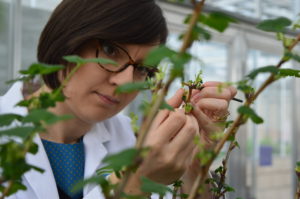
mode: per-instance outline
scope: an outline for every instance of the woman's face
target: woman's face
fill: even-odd
[[[104,120],[118,113],[135,98],[138,92],[116,94],[115,89],[120,85],[136,81],[136,76],[134,72],[134,68],[130,66],[118,73],[109,72],[100,67],[97,63],[87,63],[78,69],[66,86],[63,91],[66,98],[66,100],[63,105],[64,111],[74,115],[77,119],[90,124]],[[155,46],[153,45],[119,45],[124,49],[125,49],[134,61],[138,63],[143,61],[148,52]],[[96,52],[100,45],[96,42],[91,42],[84,46],[79,53],[80,56],[84,58],[95,58]],[[129,61],[127,57],[122,60],[118,60],[118,63],[125,64]]]

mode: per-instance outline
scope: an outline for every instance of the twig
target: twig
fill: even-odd
[[[148,115],[142,125],[138,134],[138,139],[136,145],[137,150],[140,151],[142,148],[148,132],[153,121],[162,103],[171,84],[175,78],[174,77],[170,77],[170,78],[167,82],[163,87],[157,98]],[[182,46],[180,50],[179,54],[183,54],[189,47],[191,43],[192,33],[194,27],[197,22],[197,20],[204,4],[205,0],[203,0],[197,4],[194,11],[193,16],[189,25],[187,32],[186,32],[184,37]],[[115,193],[117,196],[121,196],[120,195],[124,188],[127,182],[131,175],[130,171],[125,171],[126,175],[122,179],[119,185],[119,187]],[[113,198],[118,199],[119,197],[115,197]]]
[[[6,187],[5,188],[1,197],[0,198],[0,199],[4,199],[5,197],[9,192],[13,184],[13,180],[9,180],[11,181],[8,181],[8,186]]]
[[[222,162],[223,167],[221,172],[220,181],[218,183],[218,187],[220,191],[221,191],[223,192],[218,193],[218,196],[217,194],[216,199],[218,199],[223,196],[226,192],[226,190],[222,190],[224,187],[226,176],[227,169],[227,165],[229,158],[230,154],[235,147],[236,146],[234,142],[235,141],[231,141],[230,145],[226,153],[226,155]]]
[[[238,116],[233,123],[228,129],[222,138],[217,144],[214,150],[214,152],[213,156],[204,167],[203,170],[200,174],[196,179],[192,188],[192,190],[188,199],[194,199],[197,193],[198,189],[198,187],[204,183],[205,177],[207,172],[208,172],[211,165],[214,160],[220,152],[226,142],[230,136],[235,136],[236,133],[239,128],[239,126],[245,123],[246,121],[243,114],[239,114]],[[263,90],[273,82],[275,81],[275,75],[272,73],[269,77],[256,92],[254,95],[248,98],[244,105],[245,106],[249,107],[256,99]],[[297,35],[296,39],[288,48],[289,51],[293,51],[291,50],[299,43],[300,39],[300,34],[298,35]],[[279,68],[287,61],[283,58],[282,58],[276,67]]]
[[[190,21],[188,29],[183,38],[183,44],[180,50],[180,53],[184,53],[190,46],[191,45],[191,41],[193,29],[197,22],[200,14],[204,5],[205,1],[206,0],[202,0],[202,1],[196,4],[195,5],[194,11]]]

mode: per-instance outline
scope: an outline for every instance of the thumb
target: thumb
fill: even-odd
[[[174,108],[178,108],[182,103],[182,97],[184,93],[184,89],[180,88],[182,89],[178,89],[174,95],[173,97],[172,97],[168,100],[167,101],[168,104]]]

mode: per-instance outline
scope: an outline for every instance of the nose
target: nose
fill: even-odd
[[[127,68],[120,72],[116,73],[111,73],[109,80],[110,83],[118,86],[124,84],[128,83],[132,83],[134,79],[133,78],[134,67],[131,65],[130,64]]]

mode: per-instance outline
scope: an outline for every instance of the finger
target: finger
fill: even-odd
[[[206,111],[206,112],[209,111],[219,115],[222,115],[222,113],[227,113],[228,108],[229,104],[229,102],[223,99],[209,98],[205,98],[200,100],[194,104],[199,108]]]
[[[222,82],[216,81],[208,81],[202,84],[203,87],[216,87],[221,86],[219,85],[223,83]]]
[[[184,89],[178,89],[174,95],[173,97],[172,97],[168,100],[167,101],[168,104],[174,108],[178,108],[182,103],[182,97],[184,93]]]
[[[198,132],[199,134],[199,127],[197,121],[195,117],[190,115],[187,115],[185,124],[176,135],[171,142],[171,145],[174,146],[174,149],[185,150],[187,146],[193,145],[194,143],[194,139],[197,134]]]
[[[203,87],[217,87],[221,85],[219,84],[224,84],[224,83],[216,81],[207,81],[209,82],[205,82],[203,85]],[[225,87],[228,88],[230,90],[231,94],[231,98],[232,98],[237,94],[237,90],[236,88],[232,86],[227,86],[229,87]]]
[[[173,97],[172,97],[168,100],[167,101],[168,104],[174,108],[178,108],[182,103],[182,97],[184,93],[184,90],[182,89],[178,89],[180,90],[177,90]],[[160,111],[159,112],[156,117],[152,124],[152,125],[151,129],[156,128],[169,116],[170,112],[169,110],[165,109]]]
[[[164,142],[162,143],[169,142],[173,137],[177,136],[176,135],[185,124],[187,119],[183,109],[178,109],[174,112],[170,112],[169,116],[165,119],[157,129],[156,132],[159,133],[160,142]]]
[[[210,132],[211,133],[219,132],[220,131],[220,127],[213,122],[205,113],[194,104],[193,103],[193,107],[192,114],[194,115],[198,122],[199,128],[203,130],[205,132],[205,136],[209,136]]]
[[[191,101],[194,102],[196,102],[200,100],[200,99],[207,98],[216,98],[228,100],[228,101],[231,100],[232,96],[231,90],[228,88],[224,88],[220,90],[219,88],[215,87],[204,87],[200,92],[193,96],[192,97]]]
[[[237,93],[237,89],[235,87],[231,86],[229,87],[228,87],[231,93],[231,98],[233,98]]]
[[[171,111],[170,111],[166,109],[162,110],[160,110],[158,114],[156,116],[153,122],[152,123],[150,130],[158,128],[159,124],[160,126],[161,124],[169,115]]]

